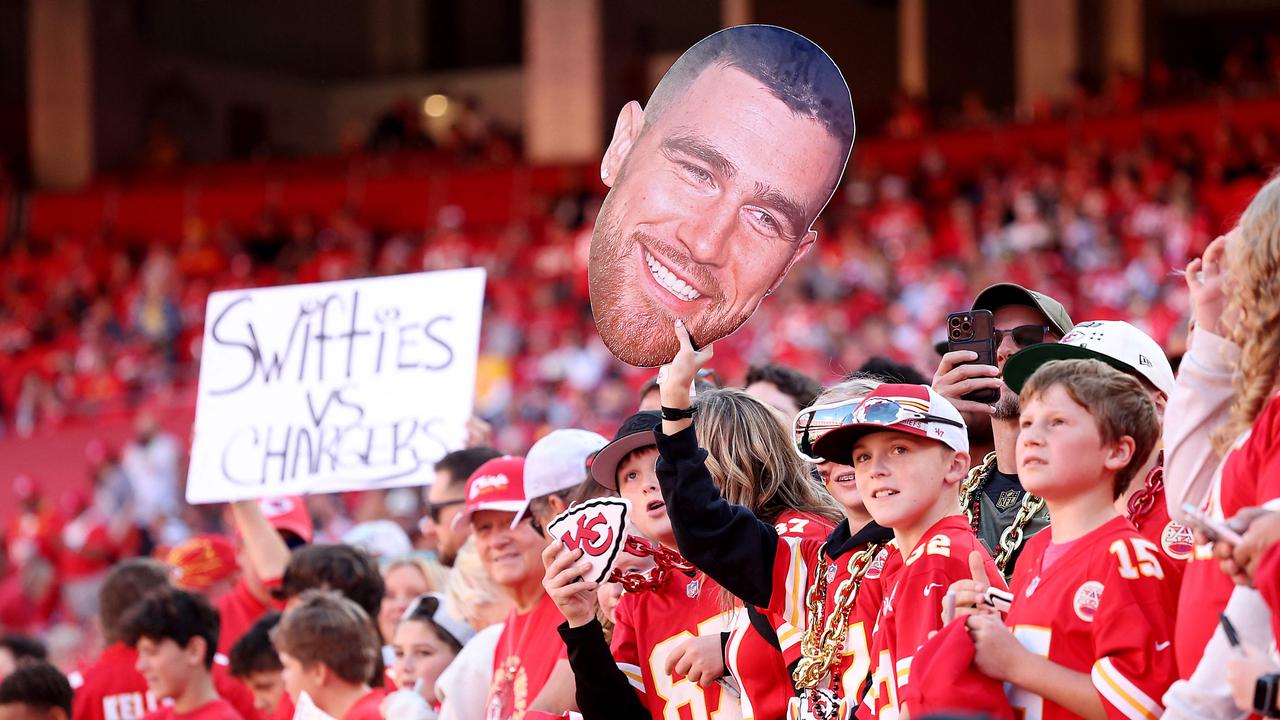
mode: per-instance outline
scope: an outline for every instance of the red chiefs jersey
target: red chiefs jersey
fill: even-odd
[[[1248,506],[1265,506],[1280,498],[1280,395],[1274,395],[1266,404],[1247,433],[1236,442],[1223,465],[1220,484],[1215,487],[1208,504],[1210,514],[1226,520]],[[1178,605],[1175,643],[1180,676],[1187,679],[1194,670],[1218,624],[1218,619],[1234,589],[1233,581],[1220,570],[1218,561],[1212,557],[1211,545],[1196,547],[1184,575],[1183,587]]]
[[[363,696],[343,714],[341,720],[383,720],[380,707],[387,694],[384,689],[375,688]]]
[[[252,594],[245,579],[241,576],[230,591],[212,602],[219,615],[220,625],[218,652],[229,653],[232,646],[251,628],[253,624],[271,609],[284,610],[284,603],[264,604]],[[279,586],[281,580],[277,578],[264,584],[267,589]]]
[[[241,714],[225,700],[219,698],[187,713],[177,713],[172,706],[166,706],[150,713],[146,716],[146,720],[242,720]]]
[[[1139,533],[1162,551],[1168,561],[1165,565],[1167,572],[1167,579],[1175,589],[1181,587],[1184,572],[1195,551],[1194,535],[1191,529],[1172,520],[1167,509],[1164,490],[1162,486],[1154,495],[1153,504],[1148,512],[1132,523]]]
[[[795,695],[792,680],[782,653],[752,627],[746,612],[739,612],[734,614],[734,623],[725,653],[728,672],[736,679],[741,695],[742,719],[782,717],[791,698]],[[780,539],[789,538],[820,542],[832,531],[833,526],[826,518],[789,509],[776,517],[775,528]],[[762,613],[781,641],[784,632],[793,637],[791,645],[798,648],[799,635],[791,631],[791,626],[780,614],[766,611]]]
[[[1005,584],[1001,573],[974,534],[967,518],[960,515],[951,515],[941,519],[925,532],[916,546],[905,558],[882,604],[871,639],[872,680],[858,717],[878,717],[896,720],[900,703],[900,692],[910,679],[910,665],[915,652],[928,638],[931,632],[942,629],[943,599],[952,583],[971,578],[968,561],[971,551],[981,551],[990,584],[1003,588]]]
[[[822,617],[829,618],[834,607],[836,591],[851,576],[850,563],[866,546],[853,547],[833,561],[822,552],[824,541],[806,539],[784,538],[778,546],[774,567],[774,592],[769,612],[783,619],[778,632],[785,663],[789,666],[802,658],[801,640],[808,627],[807,597],[818,568],[826,568],[828,591],[823,603]],[[871,668],[870,638],[886,589],[902,565],[902,556],[891,542],[878,553],[865,573],[849,617],[842,654],[832,672],[840,695],[853,708],[860,702],[859,694]]]
[[[1178,675],[1172,646],[1176,591],[1167,573],[1170,563],[1156,545],[1136,532],[1125,518],[1117,517],[1071,543],[1048,568],[1043,567],[1052,529],[1029,540],[1016,569],[1013,586],[1014,600],[1005,622],[1025,648],[1073,671],[1089,674],[1110,718],[1140,720],[1158,717],[1164,712],[1159,700]],[[1020,718],[1054,720],[1077,717],[1064,708],[1020,688],[1006,685],[1010,703]]]
[[[670,653],[685,641],[696,636],[718,636],[729,628],[732,613],[723,608],[721,587],[701,573],[693,577],[673,570],[662,587],[623,595],[615,611],[616,618],[611,647],[614,659],[653,716],[657,718],[674,718],[736,720],[740,717],[737,692],[718,682],[705,689],[683,677],[674,677],[665,670]]]
[[[135,668],[138,651],[121,643],[116,643],[103,650],[97,660],[85,670],[73,673],[68,678],[74,691],[72,717],[76,720],[140,720],[160,707],[156,699],[149,691],[145,678]],[[255,708],[252,694],[245,685],[229,674],[225,657],[218,655],[212,670],[216,690],[246,720],[254,720],[260,716]]]
[[[567,657],[567,651],[556,629],[565,620],[551,598],[544,594],[536,606],[522,615],[514,610],[508,615],[495,649],[493,678],[486,704],[486,720],[519,720],[541,691],[558,660]]]

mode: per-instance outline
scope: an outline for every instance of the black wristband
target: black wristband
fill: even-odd
[[[1253,711],[1264,717],[1280,717],[1280,713],[1277,709],[1277,697],[1280,692],[1280,674],[1271,673],[1260,676],[1256,682],[1253,703]]]
[[[677,421],[694,417],[696,406],[692,406],[682,409],[665,406],[661,406],[661,412],[663,420],[672,421]]]

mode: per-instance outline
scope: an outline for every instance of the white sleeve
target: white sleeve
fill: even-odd
[[[1239,359],[1240,349],[1227,340],[1202,330],[1196,330],[1191,335],[1188,349],[1181,363],[1173,392],[1169,398],[1164,416],[1163,439],[1164,454],[1164,480],[1167,507],[1171,517],[1181,523],[1188,523],[1181,506],[1186,503],[1203,508],[1220,476],[1221,459],[1213,448],[1212,435],[1228,419],[1233,395],[1232,376]]]
[[[440,720],[484,720],[484,713],[493,675],[493,666],[497,643],[504,624],[498,623],[482,630],[470,640],[438,678],[435,685],[437,697],[441,700]]]
[[[1227,661],[1234,653],[1219,626],[1211,638],[1199,663],[1189,679],[1176,681],[1164,695],[1163,702],[1165,709],[1163,720],[1201,720],[1207,718],[1218,720],[1242,720],[1250,715],[1236,708],[1226,676]],[[1235,587],[1225,611],[1242,638],[1271,638],[1270,612],[1258,591],[1249,588]]]

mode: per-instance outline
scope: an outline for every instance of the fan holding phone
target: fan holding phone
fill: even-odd
[[[1074,326],[1062,303],[1048,296],[1012,283],[1001,283],[990,286],[979,293],[969,311],[953,313],[946,320],[947,346],[932,382],[933,390],[947,399],[962,413],[969,429],[972,455],[975,459],[986,453],[984,460],[973,468],[961,489],[961,504],[978,536],[1007,577],[1011,576],[1022,543],[1048,524],[1048,516],[1041,501],[1023,491],[1016,474],[1015,450],[1018,434],[1019,398],[1002,380],[1004,361],[1022,348],[1042,342],[1056,342]]]

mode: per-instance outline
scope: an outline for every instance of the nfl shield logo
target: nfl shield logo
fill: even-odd
[[[996,501],[996,508],[1002,511],[1007,510],[1017,504],[1021,494],[1019,490],[1015,489],[1006,489],[999,494]]]

